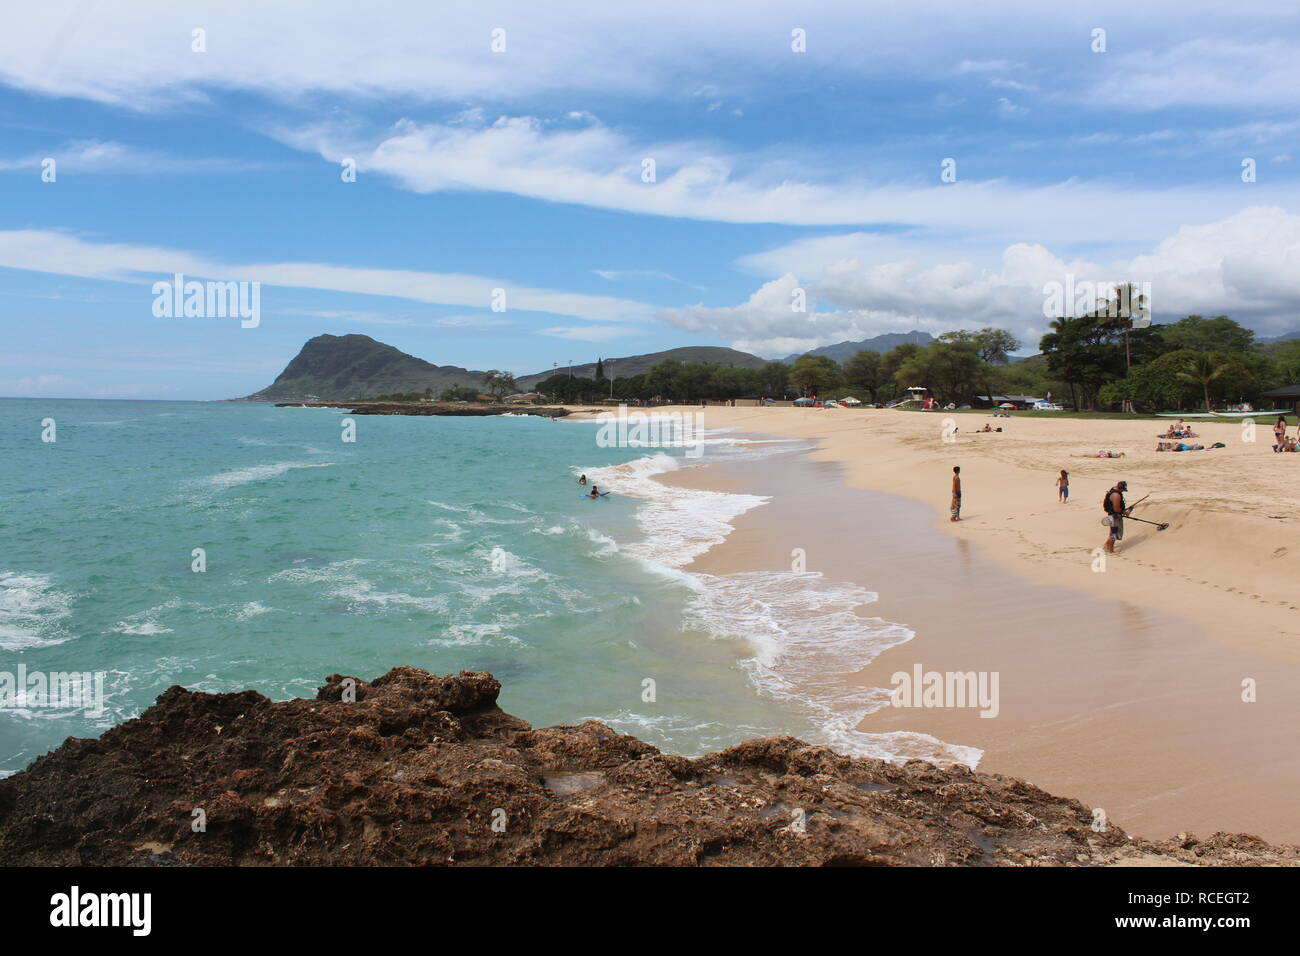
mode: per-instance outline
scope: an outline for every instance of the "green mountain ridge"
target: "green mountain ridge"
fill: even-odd
[[[859,351],[864,350],[873,351],[883,354],[904,343],[914,343],[924,346],[932,342],[933,338],[929,333],[917,330],[904,333],[886,333],[858,341],[846,341],[792,354],[776,360],[790,365],[802,355],[807,354],[828,357],[842,364]]]
[[[363,334],[334,335],[324,334],[310,338],[270,386],[246,397],[250,401],[295,401],[302,400],[345,401],[401,392],[422,392],[428,387],[435,394],[451,386],[481,386],[484,372],[453,366],[437,366]]]
[[[646,372],[657,363],[669,360],[681,362],[705,362],[718,365],[742,368],[761,368],[769,361],[749,353],[725,347],[698,346],[676,348],[663,351],[632,356],[603,358],[605,377],[625,378]],[[516,381],[522,390],[529,390],[553,374],[569,374],[569,365],[562,365],[547,371],[516,377]],[[596,362],[571,366],[574,377],[591,378],[595,376]]]

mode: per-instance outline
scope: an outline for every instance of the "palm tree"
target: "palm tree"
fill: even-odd
[[[1220,352],[1199,352],[1190,358],[1186,367],[1177,373],[1180,378],[1202,385],[1206,412],[1211,412],[1208,388],[1209,384],[1227,372],[1230,364]]]

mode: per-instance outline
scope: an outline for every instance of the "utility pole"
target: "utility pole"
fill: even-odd
[[[610,392],[609,397],[612,401],[613,397],[614,378],[611,370],[610,379]],[[609,360],[608,364],[612,367],[613,360]]]

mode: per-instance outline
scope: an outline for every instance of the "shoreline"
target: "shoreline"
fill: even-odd
[[[813,461],[842,463],[849,487],[895,494],[929,505],[932,526],[962,540],[981,543],[993,559],[1040,582],[1074,588],[1194,619],[1226,643],[1300,665],[1300,587],[1295,579],[1300,551],[1300,495],[1287,489],[1300,487],[1300,458],[1270,453],[1268,428],[1260,424],[1257,444],[1242,443],[1242,423],[1193,422],[1204,444],[1223,441],[1227,448],[1183,453],[1155,453],[1154,421],[997,419],[1004,433],[970,434],[987,416],[972,414],[953,415],[960,429],[953,444],[941,441],[943,414],[878,410],[665,406],[652,413],[703,414],[705,426],[765,437],[813,440]],[[1129,521],[1124,540],[1103,573],[1092,572],[1093,551],[1106,541],[1099,504],[1108,486],[1127,475],[1130,502],[1153,493],[1133,516],[1172,523],[1166,532]],[[951,464],[961,464],[965,504],[961,523],[947,521]],[[1071,501],[1058,505],[1053,481],[1061,467],[1071,471]],[[1123,459],[1081,457],[1091,447],[1127,451]],[[610,410],[576,406],[569,419],[593,418]]]
[[[1162,839],[1182,828],[1251,831],[1271,840],[1300,840],[1290,795],[1300,783],[1300,757],[1287,729],[1300,724],[1300,668],[1227,643],[1193,621],[1083,588],[1067,587],[1001,570],[991,547],[962,535],[942,535],[923,504],[853,488],[848,467],[829,461],[822,446],[788,455],[804,464],[711,463],[656,476],[670,486],[769,496],[770,504],[738,516],[727,539],[686,567],[694,573],[739,574],[788,566],[792,546],[806,546],[809,567],[880,593],[880,599],[860,609],[915,630],[916,639],[884,650],[843,684],[856,686],[862,701],[877,701],[890,687],[890,674],[922,666],[927,670],[1001,673],[1004,712],[992,721],[968,711],[875,708],[855,728],[865,734],[923,733],[957,748],[975,746],[984,752],[979,770],[1010,775],[1089,801],[1131,832]],[[897,568],[855,552],[866,538],[883,548],[913,537],[927,540],[904,548],[909,566]],[[1241,674],[1249,674],[1267,689],[1255,705],[1242,703],[1238,683]],[[909,574],[942,574],[941,587],[910,587]]]

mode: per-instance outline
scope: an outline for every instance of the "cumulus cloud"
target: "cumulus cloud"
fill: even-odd
[[[1169,321],[1190,313],[1227,314],[1265,333],[1294,329],[1300,308],[1300,217],[1277,207],[1250,207],[1214,223],[1182,227],[1145,254],[1106,263],[1060,257],[1041,244],[1015,243],[1005,248],[996,268],[965,261],[926,264],[915,260],[870,261],[855,255],[835,257],[834,252],[873,246],[873,236],[849,236],[792,246],[790,254],[804,266],[805,282],[790,271],[763,284],[746,302],[730,307],[693,306],[659,311],[662,321],[691,332],[717,334],[739,347],[771,356],[892,331],[918,329],[935,332],[992,325],[1007,328],[1033,347],[1050,321],[1043,313],[1046,285],[1074,279],[1078,283],[1150,282],[1151,305],[1156,321]],[[805,288],[810,312],[801,315],[791,309],[791,293]],[[781,261],[782,250],[772,250],[758,260],[769,264]],[[812,256],[818,251],[830,254],[818,264]]]

